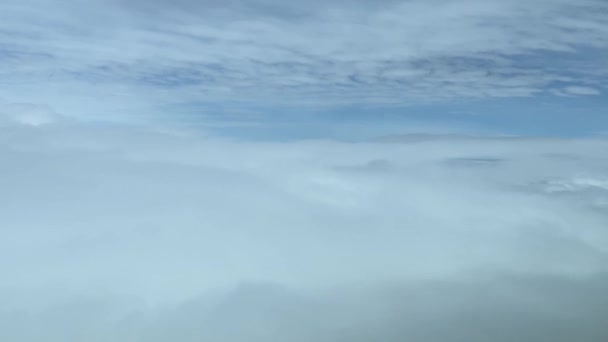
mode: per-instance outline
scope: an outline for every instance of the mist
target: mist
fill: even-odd
[[[62,121],[46,124],[4,123],[0,143],[0,337],[4,341],[562,341],[605,341],[607,312],[608,182],[607,141],[600,139],[547,139],[453,136],[405,136],[361,142],[318,140],[268,143],[215,138],[198,133],[120,125],[94,125]]]

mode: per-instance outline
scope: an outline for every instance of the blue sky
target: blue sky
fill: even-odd
[[[197,127],[211,134],[260,139],[335,138],[364,139],[370,136],[413,132],[569,136],[592,136],[606,133],[608,122],[604,114],[608,109],[608,3],[599,0],[551,1],[494,0],[374,1],[309,1],[304,4],[267,0],[92,1],[6,0],[0,6],[0,101],[6,106],[42,106],[62,117],[93,122],[123,122]]]

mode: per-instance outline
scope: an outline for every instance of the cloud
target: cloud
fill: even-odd
[[[199,298],[165,311],[151,313],[134,310],[120,319],[120,310],[129,310],[129,305],[109,305],[104,301],[80,300],[53,307],[37,318],[45,329],[27,329],[28,340],[43,338],[52,341],[86,339],[97,341],[166,341],[178,339],[185,342],[205,340],[230,341],[281,341],[287,339],[295,341],[339,341],[354,340],[358,341],[420,339],[431,341],[483,341],[489,339],[497,341],[549,339],[553,341],[568,341],[581,337],[588,341],[601,341],[607,337],[601,321],[607,312],[602,290],[607,284],[605,275],[575,280],[551,276],[504,275],[473,281],[465,279],[447,284],[443,282],[427,282],[389,285],[372,289],[329,292],[314,296],[296,293],[288,289],[266,284],[244,284],[217,299]],[[31,323],[22,315],[5,316],[3,321],[12,323],[3,329],[4,336],[11,340],[10,332]],[[55,328],[70,325],[73,331],[67,332]]]
[[[605,190],[606,140],[587,140],[459,137],[450,135],[392,143],[315,141],[282,143],[233,142],[189,133],[160,131],[121,125],[89,125],[70,121],[44,126],[3,125],[0,141],[0,228],[0,301],[0,335],[3,341],[170,341],[285,341],[377,341],[428,340],[505,341],[572,340],[576,336],[588,341],[604,341],[605,296],[608,237],[606,233],[608,194]]]
[[[478,126],[410,120],[354,120],[337,127],[323,113],[354,115],[350,108],[377,113],[372,109],[443,103],[455,117],[467,112],[487,114],[482,106],[458,111],[449,101],[525,97],[603,95],[608,74],[605,60],[608,4],[603,0],[376,1],[178,0],[4,1],[0,5],[0,288],[0,340],[5,341],[400,341],[606,341],[608,214],[606,139],[552,139],[466,135]],[[197,128],[257,126],[279,127],[289,138],[306,130],[321,130],[334,137],[390,135],[368,141],[348,142],[328,141],[254,142],[211,137]],[[297,119],[301,113],[315,114],[315,122]],[[184,120],[191,112],[203,123]],[[420,131],[445,134],[413,134]]]
[[[607,10],[605,1],[537,1],[532,4],[520,0],[498,1],[353,1],[314,1],[303,4],[287,4],[277,1],[87,1],[67,1],[58,6],[53,2],[40,0],[26,3],[3,1],[0,33],[4,42],[0,48],[4,86],[1,95],[13,102],[34,102],[47,103],[66,115],[101,118],[158,114],[168,107],[190,102],[218,103],[234,108],[243,104],[282,107],[298,105],[319,108],[357,104],[377,105],[401,105],[442,101],[453,99],[527,97],[553,93],[565,84],[589,84],[599,91],[604,88],[608,70],[601,56],[607,48],[605,39],[608,29],[603,14]],[[576,86],[563,90],[570,94],[589,93]]]
[[[7,124],[15,123],[32,126],[40,126],[54,123],[63,120],[62,116],[57,113],[50,107],[42,105],[25,103],[12,103],[10,104],[2,105],[2,110],[0,110],[0,123],[9,123]]]
[[[571,87],[567,87],[563,90],[568,94],[573,95],[600,95],[601,93],[600,91],[594,88],[589,87],[575,86],[569,86]]]

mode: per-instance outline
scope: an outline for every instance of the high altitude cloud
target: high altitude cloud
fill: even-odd
[[[606,94],[608,3],[602,0],[477,0],[287,1],[269,0],[31,0],[3,0],[0,9],[0,340],[9,342],[320,341],[529,342],[606,341],[608,244],[608,141],[600,139],[545,139],[465,136],[455,133],[475,131],[465,123],[414,121],[404,132],[433,131],[451,135],[397,135],[403,128],[393,120],[327,125],[331,136],[398,133],[358,143],[330,141],[294,141],[306,128],[299,121],[279,120],[280,115],[375,113],[374,109],[432,103],[461,118],[466,115],[501,124],[510,110],[485,112],[488,107],[452,108],[448,101],[538,96],[539,109],[550,96],[588,96],[588,104]],[[289,142],[234,141],[199,131],[201,120],[206,127],[260,125],[285,128]],[[556,109],[561,102],[554,99],[545,111]],[[195,123],[184,119],[195,112]]]
[[[58,121],[42,126],[3,124],[0,142],[0,302],[0,338],[4,341],[302,341],[513,341],[605,341],[608,225],[606,141],[439,136],[393,137],[390,142],[349,143],[327,142],[259,143],[233,142],[177,132],[162,132],[124,126],[94,126]]]
[[[598,0],[562,1],[484,0],[447,1],[321,1],[289,2],[272,0],[236,1],[79,1],[75,0],[60,2],[39,0],[25,2],[9,0],[0,4],[0,57],[4,86],[0,95],[10,102],[45,102],[72,116],[119,117],[127,114],[160,113],[169,106],[186,103],[220,103],[236,111],[248,103],[268,106],[305,105],[315,108],[349,104],[398,105],[458,98],[484,98],[534,96],[564,91],[571,95],[583,95],[575,89],[605,89],[608,71],[605,62],[608,3]]]
[[[564,89],[567,94],[574,95],[598,95],[601,93],[597,89],[588,87],[576,86],[571,86]]]

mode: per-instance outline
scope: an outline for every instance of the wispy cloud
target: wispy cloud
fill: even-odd
[[[607,4],[603,1],[587,0],[574,2],[562,1],[402,1],[308,2],[304,5],[270,1],[156,1],[148,2],[68,1],[61,4],[43,0],[27,3],[3,2],[0,28],[3,90],[0,95],[11,101],[28,102],[20,94],[27,93],[71,113],[77,109],[92,112],[84,103],[76,107],[73,101],[61,101],[63,93],[89,94],[88,99],[125,104],[99,110],[94,116],[109,115],[113,112],[144,111],[149,103],[170,104],[198,101],[230,103],[236,99],[242,102],[270,105],[303,105],[324,106],[359,103],[391,105],[459,98],[521,97],[563,92],[573,95],[583,95],[575,89],[604,89],[608,70],[602,55],[608,48]]]

